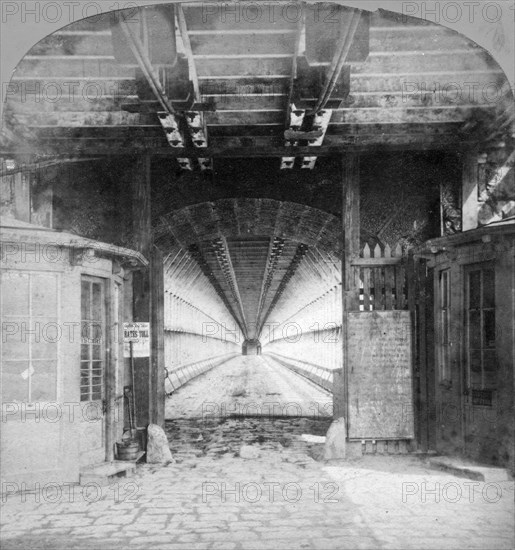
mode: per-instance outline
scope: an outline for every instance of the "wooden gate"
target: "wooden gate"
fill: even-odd
[[[348,434],[350,440],[361,440],[366,452],[404,452],[418,448],[425,450],[431,445],[429,403],[434,401],[434,389],[431,383],[430,354],[432,347],[432,278],[424,259],[414,257],[411,252],[404,253],[399,245],[393,252],[388,245],[382,249],[378,244],[372,252],[366,244],[359,257],[350,261],[350,291],[347,295],[347,400]]]

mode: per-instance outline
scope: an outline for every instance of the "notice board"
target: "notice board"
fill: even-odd
[[[412,329],[409,311],[395,311],[348,312],[348,341],[349,418],[349,438],[370,439],[414,439],[412,383]]]
[[[124,357],[130,357],[130,348],[131,342],[133,348],[132,352],[134,358],[149,357],[150,355],[150,322],[127,322],[123,324],[124,336]]]

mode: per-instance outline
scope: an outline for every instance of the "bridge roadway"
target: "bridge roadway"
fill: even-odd
[[[165,415],[167,419],[182,418],[198,418],[240,416],[257,416],[274,417],[289,416],[320,417],[327,418],[332,415],[332,394],[299,375],[282,366],[266,355],[259,356],[240,356],[229,360],[186,384],[174,392],[167,400]]]

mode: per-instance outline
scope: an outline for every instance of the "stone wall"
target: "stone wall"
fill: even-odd
[[[54,227],[94,239],[131,248],[131,229],[130,189],[129,182],[126,178],[127,162],[103,160],[97,161],[65,164],[53,169],[52,178],[54,193]]]

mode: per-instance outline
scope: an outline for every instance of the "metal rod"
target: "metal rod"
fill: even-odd
[[[180,34],[183,42],[187,58],[189,62],[189,70],[195,94],[195,100],[199,102],[201,97],[198,77],[188,32],[182,4],[179,4],[177,8],[177,17]]]
[[[150,60],[144,49],[144,46],[139,38],[135,36],[127,22],[122,19],[120,19],[119,23],[122,30],[128,39],[129,45],[144,75],[154,94],[165,111],[176,116],[176,112],[172,104],[169,100],[160,82],[159,77],[155,72],[153,68]]]
[[[343,32],[339,42],[337,50],[331,64],[331,68],[329,72],[330,76],[324,87],[316,105],[308,114],[315,114],[324,108],[333,91],[349,52],[361,18],[361,10],[354,10],[349,22],[346,17],[344,20],[346,23],[343,28]]]
[[[292,68],[289,86],[287,103],[286,106],[286,127],[290,127],[290,116],[295,80],[297,77],[297,59],[300,53],[300,46],[302,33],[305,23],[305,7],[303,2],[301,5],[301,18],[299,19],[296,31],[294,54],[292,60]]]

